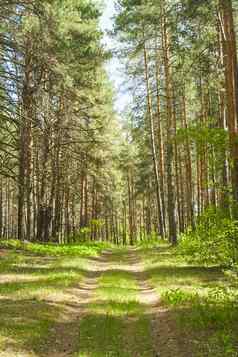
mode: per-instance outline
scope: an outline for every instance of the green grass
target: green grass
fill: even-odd
[[[225,356],[234,357],[238,357],[238,328],[237,324],[238,316],[238,289],[237,282],[229,278],[229,274],[225,274],[221,268],[217,266],[212,266],[192,265],[186,262],[183,257],[176,254],[176,250],[168,246],[163,246],[152,248],[141,248],[140,254],[144,262],[147,275],[151,285],[155,287],[161,298],[161,301],[168,309],[167,315],[176,320],[178,338],[183,340],[184,344],[188,344],[193,351],[195,357],[213,356],[220,357]]]
[[[8,298],[1,299],[0,313],[1,317],[0,326],[0,343],[2,352],[7,351],[7,355],[12,356],[17,356],[20,352],[24,353],[33,351],[38,352],[43,341],[47,338],[50,328],[52,328],[56,322],[57,316],[60,312],[60,309],[50,304],[35,298],[21,299],[17,300]]]
[[[139,291],[137,281],[132,273],[120,270],[120,266],[115,267],[115,262],[128,264],[128,260],[124,258],[125,253],[121,250],[114,253],[111,258],[111,263],[113,263],[113,269],[106,272],[99,278],[95,301],[88,306],[88,312],[84,319],[80,322],[80,337],[79,346],[80,352],[76,356],[83,357],[130,357],[134,356],[147,357],[153,357],[152,345],[152,341],[149,318],[145,315],[145,308],[139,301]]]
[[[77,357],[130,357],[134,356],[153,357],[153,339],[151,331],[151,318],[148,314],[148,308],[140,302],[138,279],[148,279],[149,284],[156,289],[164,309],[161,318],[161,330],[165,321],[174,337],[191,356],[198,357],[238,357],[238,337],[238,281],[235,272],[225,272],[218,266],[206,266],[190,264],[177,254],[176,250],[164,244],[142,244],[135,254],[129,254],[126,248],[111,248],[111,253],[103,257],[105,270],[98,278],[92,301],[87,307],[82,319],[73,321],[64,320],[64,313],[71,302],[70,288],[82,280],[92,269],[93,264],[98,260],[97,256],[107,245],[100,243],[68,246],[42,245],[28,243],[24,245],[15,241],[1,242],[4,249],[0,250],[0,350],[5,356],[28,355],[43,355],[54,339],[55,327],[58,322],[65,329],[74,329],[79,332]],[[138,261],[137,256],[141,257],[144,263],[145,272],[130,273],[129,267]],[[171,335],[167,334],[165,344],[169,352],[170,345],[166,342]],[[52,249],[58,250],[51,254]]]
[[[111,244],[104,242],[90,242],[79,244],[60,244],[62,245],[54,244],[42,244],[27,242],[27,243],[16,240],[2,240],[0,243],[0,248],[4,248],[11,249],[27,251],[33,253],[40,255],[59,256],[96,256],[101,253],[101,251],[107,248],[111,248]]]
[[[144,262],[146,271],[151,283],[157,290],[159,294],[163,293],[169,289],[174,289],[181,288],[190,291],[198,291],[202,294],[206,293],[211,288],[219,286],[230,285],[230,282],[224,274],[223,269],[216,266],[205,267],[205,266],[188,264],[184,259],[184,258],[176,254],[176,250],[168,245],[163,245],[163,246],[155,248],[142,249],[140,254]]]
[[[89,258],[98,255],[105,245],[101,244],[92,244],[70,247],[67,248],[63,246],[57,247],[50,245],[43,246],[36,244],[30,244],[24,245],[14,241],[1,242],[1,246],[5,248],[0,253],[0,297],[1,301],[0,308],[0,350],[8,356],[15,356],[19,353],[27,355],[27,353],[37,353],[44,348],[44,344],[57,321],[59,317],[64,311],[64,293],[66,289],[78,283],[83,279],[91,264]],[[70,248],[73,251],[67,254]],[[51,255],[53,249],[57,250]]]
[[[122,316],[139,315],[143,312],[143,308],[138,301],[138,287],[136,282],[134,278],[131,274],[127,272],[117,271],[111,271],[103,274],[99,280],[99,286],[96,291],[98,300],[100,301],[100,304],[91,305],[92,310],[96,313],[101,314],[105,312],[107,315],[118,316]]]

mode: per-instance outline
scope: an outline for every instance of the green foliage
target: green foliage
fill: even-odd
[[[72,240],[75,242],[85,242],[89,239],[91,232],[91,228],[89,227],[82,227],[79,232],[79,233],[75,235],[77,236],[72,237]]]
[[[32,15],[27,14],[27,15],[22,18],[22,33],[25,35],[36,33],[40,31],[40,24],[39,17]]]
[[[7,241],[0,241],[0,248],[8,248],[18,250],[28,251],[35,254],[55,256],[95,256],[99,254],[103,250],[112,246],[109,243],[101,242],[89,242],[82,244],[61,245],[53,244],[40,244],[27,242],[23,242],[16,240],[9,240]]]
[[[168,321],[172,320],[171,326],[172,330],[176,333],[189,351],[191,350],[191,355],[198,357],[210,356],[223,357],[237,357],[237,343],[236,338],[237,334],[238,302],[237,277],[233,268],[232,271],[224,272],[218,267],[207,267],[202,264],[198,265],[190,264],[180,255],[177,254],[177,249],[163,246],[158,247],[158,249],[150,248],[141,250],[141,256],[146,266],[146,269],[150,283],[157,291],[160,294],[162,303],[167,306]]]
[[[104,226],[105,225],[105,221],[101,219],[94,219],[92,220],[91,221],[91,225],[97,228],[100,228]]]
[[[178,288],[176,289],[172,289],[167,291],[162,294],[162,300],[165,304],[174,306],[178,306],[182,304],[189,303],[196,300],[198,298],[198,294],[190,293],[184,291]]]
[[[203,329],[204,330],[213,329],[213,331],[207,342],[204,341],[203,345],[206,349],[206,356],[216,352],[216,356],[237,356],[235,345],[233,327],[238,318],[238,295],[237,291],[226,287],[217,287],[209,290],[206,296],[202,296],[197,293],[192,293],[179,289],[166,291],[162,296],[162,302],[177,309],[177,319],[179,324],[182,328],[186,327],[195,330]],[[188,313],[184,314],[179,311],[186,305]],[[216,332],[214,334],[214,328]]]
[[[220,325],[218,327],[224,327],[224,324],[230,324],[238,315],[238,304],[237,300],[238,296],[238,292],[227,287],[216,287],[208,290],[207,295],[203,296],[196,292],[190,292],[180,289],[172,289],[167,291],[162,294],[162,301],[167,305],[175,306],[190,305],[195,310],[198,316],[194,317],[194,321],[195,327],[206,327],[214,322]]]
[[[223,212],[212,207],[207,209],[199,219],[196,226],[195,230],[190,230],[180,236],[181,240],[177,251],[181,254],[188,257],[191,261],[209,264],[217,264],[230,266],[237,262],[238,258],[238,223],[230,218],[225,217]]]
[[[228,142],[228,133],[224,129],[215,127],[214,120],[210,119],[206,125],[206,126],[200,124],[192,125],[186,129],[179,128],[177,132],[176,137],[177,141],[184,142],[186,138],[192,143],[196,143],[197,145],[208,144],[212,145],[218,150],[223,151],[227,148]],[[210,125],[211,127],[207,126]]]

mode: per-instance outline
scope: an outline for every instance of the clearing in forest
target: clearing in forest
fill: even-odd
[[[0,356],[9,357],[15,356],[28,357],[38,356],[61,357],[67,356],[80,357],[174,357],[237,356],[237,331],[235,322],[238,315],[236,307],[220,296],[212,297],[211,292],[219,287],[225,289],[232,288],[229,278],[225,276],[221,269],[214,267],[191,266],[178,257],[175,251],[167,246],[161,246],[156,248],[114,248],[101,252],[92,250],[88,256],[41,256],[27,252],[17,252],[6,250],[1,253],[0,268],[0,288],[1,306],[0,341],[1,349]]]

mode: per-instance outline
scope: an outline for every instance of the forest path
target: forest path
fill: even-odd
[[[0,357],[9,357],[115,357],[188,357],[186,344],[181,355],[181,340],[173,318],[174,314],[168,307],[160,303],[160,286],[167,287],[168,276],[171,276],[171,281],[174,285],[174,265],[164,266],[164,260],[168,257],[161,247],[151,250],[139,248],[115,248],[105,251],[100,255],[49,257],[21,252],[13,253],[9,251],[4,252],[0,269],[0,290],[1,306],[0,313],[1,317],[0,330]]]
[[[174,333],[169,327],[165,317],[166,313],[160,305],[158,293],[149,285],[147,274],[140,257],[137,249],[129,248],[125,249],[116,249],[105,251],[101,256],[90,259],[89,269],[82,284],[71,291],[71,295],[64,304],[67,308],[65,312],[64,321],[60,321],[56,327],[51,339],[47,345],[50,347],[44,356],[55,357],[77,356],[82,357],[172,357],[186,356],[180,354]]]
[[[137,248],[113,248],[100,255],[97,247],[90,246],[85,255],[85,248],[80,246],[81,255],[74,252],[71,256],[64,253],[58,257],[13,250],[2,250],[0,262],[0,357],[6,357],[172,357],[237,356],[237,309],[236,304],[227,303],[223,294],[217,303],[217,294],[214,303],[209,294],[219,287],[229,289],[229,300],[234,283],[219,267],[206,267],[188,263],[169,246],[165,244],[157,246],[141,246]],[[224,323],[232,328],[230,336],[234,337],[234,349],[230,339],[225,345],[222,336]],[[227,316],[234,316],[234,321],[227,320]],[[214,325],[214,332],[209,328]],[[217,324],[213,323],[216,316]]]
[[[2,250],[0,262],[0,357],[7,357],[173,357],[187,357],[230,356],[238,357],[237,334],[237,305],[224,297],[224,288],[229,290],[229,296],[237,300],[230,292],[234,287],[234,282],[218,267],[206,267],[188,263],[169,246],[165,244],[154,247],[122,248],[116,247],[100,255],[90,247],[90,253],[56,256],[45,256],[22,251]],[[223,325],[229,327],[231,339],[226,344],[221,337],[224,333]],[[222,288],[222,296],[218,299],[208,294],[218,288]],[[215,326],[212,332],[210,326]]]
[[[41,356],[58,357],[74,356],[83,357],[150,357],[161,356],[156,343],[159,325],[156,313],[159,302],[158,294],[148,285],[145,271],[136,249],[131,248],[105,251],[100,257],[91,258],[86,276],[79,286],[69,290],[63,301],[57,301],[64,306],[64,312],[55,326]]]

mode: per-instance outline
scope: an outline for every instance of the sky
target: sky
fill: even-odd
[[[107,72],[115,90],[116,97],[115,104],[115,108],[118,113],[123,112],[131,101],[130,95],[126,88],[125,81],[126,83],[126,77],[123,64],[120,62],[118,58],[114,57],[107,63],[106,68]],[[105,4],[102,19],[101,17],[100,25],[104,33],[104,38],[103,42],[107,49],[111,49],[116,48],[118,44],[116,40],[110,37],[107,32],[113,29],[113,16],[115,15],[114,0],[104,0]]]

